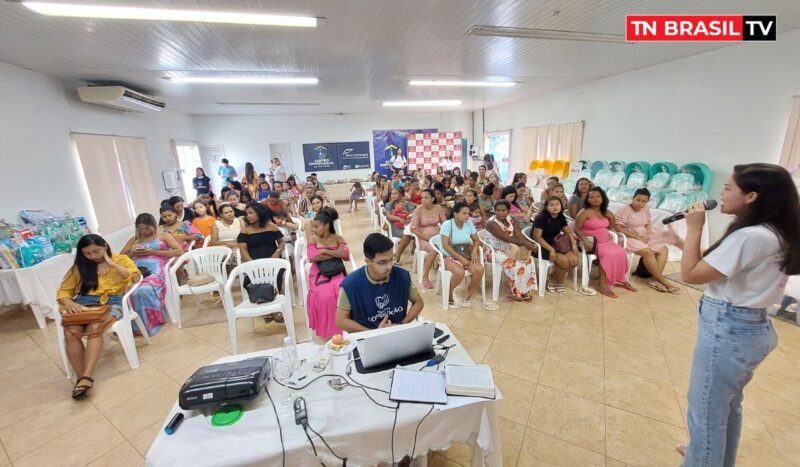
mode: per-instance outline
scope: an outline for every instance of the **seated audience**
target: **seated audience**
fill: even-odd
[[[482,189],[479,187],[477,182],[478,180],[478,176],[477,172],[473,172],[465,177],[465,183],[462,187],[462,192],[465,193],[470,190],[474,190],[479,193]]]
[[[413,205],[418,206],[422,205],[422,191],[418,180],[412,179],[409,185],[409,188],[406,192],[407,197]]]
[[[554,185],[552,191],[552,195],[561,199],[564,207],[564,211],[566,214],[568,207],[569,203],[564,190],[564,184],[558,183]]]
[[[312,199],[315,195],[314,194],[314,189],[312,185],[307,183],[304,187],[302,196],[299,198],[298,207],[298,215],[302,217],[307,218],[307,214],[311,209]],[[312,219],[315,215],[315,214],[311,216]]]
[[[436,251],[428,242],[430,238],[438,234],[440,229],[440,225],[447,220],[445,212],[436,202],[434,195],[433,190],[427,189],[422,192],[422,204],[413,211],[410,227],[411,231],[419,240],[419,248],[423,251],[429,252],[425,258],[423,269],[422,284],[425,289],[433,289],[433,285],[429,279],[429,272],[437,257]]]
[[[257,192],[257,199],[258,201],[262,201],[266,199],[269,195],[272,192],[270,191],[268,182],[264,181],[262,181],[259,185],[259,189]]]
[[[261,203],[268,208],[273,212],[273,214],[281,212],[281,213],[285,213],[287,209],[281,200],[279,192],[273,190],[269,195],[266,200]]]
[[[467,206],[470,212],[470,219],[474,226],[479,230],[483,228],[484,222],[479,201],[479,196],[476,190],[467,190],[464,195],[464,202]]]
[[[485,185],[489,183],[488,179],[487,178],[486,166],[482,164],[478,168],[478,175],[477,184],[481,191]]]
[[[573,193],[568,202],[568,213],[571,218],[575,219],[580,211],[586,207],[586,201],[589,191],[593,186],[592,182],[586,178],[580,178],[577,182]]]
[[[517,200],[517,189],[510,185],[503,188],[500,195],[500,200],[504,200],[508,202],[510,207],[509,215],[515,219],[520,224],[523,229],[529,226],[530,213],[521,207]],[[496,209],[496,202],[495,207]]]
[[[451,177],[445,177],[442,183],[444,187],[444,192],[443,190],[444,198],[449,201],[452,201],[455,196],[456,192],[452,185],[453,181]]]
[[[240,202],[240,196],[238,192],[234,190],[230,190],[226,195],[226,203],[230,205],[234,209],[235,217],[244,217],[246,205]]]
[[[246,206],[252,203],[253,199],[252,195],[249,190],[245,189],[240,194],[240,202]]]
[[[252,203],[246,207],[245,223],[237,239],[243,263],[257,259],[276,258],[281,258],[285,243],[282,232],[274,222],[273,212],[265,206],[259,203]],[[283,324],[283,313],[265,315],[265,322],[275,321]],[[283,286],[283,270],[278,274],[276,287],[279,291]],[[242,285],[246,288],[250,282],[247,277]]]
[[[469,210],[465,203],[456,203],[453,208],[453,217],[443,224],[440,230],[441,244],[445,261],[444,267],[452,274],[449,293],[449,305],[455,306],[454,291],[465,277],[465,271],[470,271],[472,275],[471,282],[462,302],[462,306],[467,307],[471,306],[471,301],[481,284],[481,279],[484,272],[479,252],[480,241],[477,235],[477,231],[469,220]]]
[[[218,215],[218,208],[216,200],[213,192],[211,191],[200,195],[198,198],[201,201],[207,206],[207,210],[208,214],[216,218]]]
[[[534,219],[533,226],[533,237],[542,247],[541,255],[542,259],[552,262],[554,266],[547,279],[546,289],[551,292],[566,293],[563,282],[567,273],[579,265],[579,252],[575,238],[564,214],[565,205],[562,199],[554,195],[547,199],[542,209]],[[556,237],[563,234],[568,238],[572,248],[568,251],[558,252],[556,248]]]
[[[383,213],[389,225],[391,236],[397,238],[401,239],[397,246],[396,255],[396,264],[399,265],[404,251],[412,241],[412,236],[404,234],[406,226],[410,224],[411,220],[411,216],[415,208],[413,204],[406,200],[405,195],[405,190],[401,187],[392,190],[390,201],[384,205]]]
[[[443,182],[444,176],[444,170],[443,166],[439,165],[436,170],[436,174],[433,177],[434,182],[439,182],[439,183]]]
[[[193,208],[195,212],[195,216],[192,223],[197,230],[202,234],[204,238],[211,235],[213,225],[216,219],[212,216],[208,214],[206,204],[199,200],[193,203]]]
[[[107,322],[87,325],[66,327],[64,334],[68,359],[77,376],[71,396],[75,399],[80,399],[86,396],[88,391],[93,387],[95,368],[103,348],[103,331],[122,316],[121,300],[129,286],[138,281],[141,275],[133,261],[126,255],[112,253],[110,246],[100,235],[88,234],[79,239],[76,246],[76,255],[74,263],[63,279],[57,293],[57,301],[65,314],[82,312],[90,305],[106,304],[112,306],[111,315]],[[84,346],[81,333],[91,333]]]
[[[443,183],[439,182],[436,182],[433,184],[434,196],[437,204],[442,207],[446,214],[449,219],[451,217],[453,202],[445,200],[445,191]]]
[[[191,222],[185,221],[181,222],[174,208],[166,205],[161,207],[160,211],[160,215],[163,225],[160,227],[162,231],[169,233],[180,243],[184,253],[190,249],[191,242],[203,242],[203,235]]]
[[[336,319],[337,303],[341,285],[346,275],[343,261],[349,261],[350,253],[344,239],[335,233],[334,224],[339,215],[334,208],[323,208],[314,219],[313,236],[309,238],[307,249],[307,255],[311,265],[309,277],[308,308],[309,326],[319,338],[327,339],[341,332],[340,328],[336,326]],[[341,271],[332,276],[321,273],[319,265],[324,262],[331,263],[341,267]]]
[[[555,186],[559,183],[559,178],[556,176],[552,176],[547,179],[547,188],[541,193],[540,201],[543,205],[547,199],[554,195],[553,191]]]
[[[183,252],[179,242],[168,232],[160,231],[153,216],[148,213],[138,215],[135,221],[136,232],[134,237],[128,240],[120,253],[131,257],[143,275],[142,284],[133,292],[132,297],[133,308],[141,318],[146,329],[139,330],[134,326],[135,332],[147,333],[151,336],[157,332],[165,321],[166,315],[165,298],[167,285],[167,263],[172,258],[181,256]]]
[[[538,246],[522,234],[522,229],[519,223],[510,213],[511,204],[506,200],[496,201],[494,208],[495,214],[486,222],[483,239],[494,251],[494,261],[502,267],[504,273],[507,277],[511,292],[510,299],[517,301],[529,301],[533,299],[529,292],[537,289],[537,265],[530,253],[538,250]],[[490,252],[486,250],[486,260],[491,261]]]
[[[615,228],[615,216],[608,208],[608,199],[604,191],[598,187],[592,187],[587,194],[584,210],[580,211],[575,221],[575,231],[580,238],[586,251],[590,252],[594,251],[599,263],[600,276],[597,283],[599,293],[611,298],[619,298],[609,287],[616,285],[632,292],[637,290],[625,279],[629,268],[626,250],[611,239],[608,231]]]
[[[311,200],[310,209],[305,213],[303,221],[303,229],[307,238],[310,238],[313,234],[313,220],[316,216],[322,209],[324,207],[324,203],[322,198],[318,196],[314,195]]]
[[[177,215],[178,219],[184,222],[191,222],[194,217],[194,212],[190,209],[184,207],[185,204],[183,199],[179,196],[174,196],[162,202],[162,206],[169,206],[173,208]],[[158,223],[163,226],[163,220]]]
[[[495,189],[495,185],[488,183],[483,186],[482,190],[478,197],[478,201],[481,212],[481,216],[485,223],[494,213],[494,204],[496,200],[493,195]]]
[[[660,292],[668,292],[674,294],[680,294],[680,289],[664,277],[663,273],[668,257],[668,248],[658,233],[653,230],[651,223],[651,217],[648,205],[650,198],[650,191],[646,188],[640,188],[635,191],[632,203],[621,208],[615,214],[617,230],[627,236],[627,250],[640,256],[646,270],[653,276],[647,283],[648,286]]]
[[[220,217],[216,220],[212,227],[212,237],[209,246],[227,246],[236,252],[238,249],[238,239],[244,219],[235,217],[234,209],[228,204],[224,204],[220,206]]]
[[[349,274],[342,282],[337,304],[336,326],[344,331],[355,332],[407,323],[416,319],[424,305],[423,298],[414,285],[409,272],[402,268],[394,266],[393,243],[390,239],[379,233],[370,233],[365,240],[363,247],[366,265]]]

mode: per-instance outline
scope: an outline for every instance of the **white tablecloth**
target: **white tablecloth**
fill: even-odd
[[[210,415],[198,411],[184,412],[186,418],[175,434],[168,436],[161,430],[147,453],[146,462],[148,466],[190,465],[195,466],[281,466],[281,446],[275,414],[263,391],[258,399],[247,405],[243,416],[233,427],[215,428],[210,425]],[[321,434],[338,455],[348,458],[348,465],[373,465],[383,462],[390,463],[392,458],[390,439],[395,410],[375,406],[364,394],[362,390],[348,386],[342,391],[333,391],[324,376],[296,394],[306,399],[309,425]],[[415,457],[432,450],[445,450],[453,442],[474,441],[473,465],[501,466],[503,461],[495,400],[450,396],[448,405],[437,406],[421,425],[417,438]],[[287,466],[319,466],[301,426],[295,425],[293,407],[275,402],[283,431]],[[403,403],[399,409],[394,436],[394,461],[411,454],[416,426],[430,409],[430,405]],[[446,363],[473,364],[472,360],[445,325],[437,324],[450,338],[445,344],[457,344],[449,353]],[[363,376],[353,369],[351,376],[359,383],[387,390],[390,386],[389,371]],[[344,374],[348,361],[346,356],[333,357],[324,374]],[[306,343],[298,346],[299,356],[313,362],[313,357],[323,350],[322,346]],[[326,465],[340,465],[320,440],[311,434],[317,449]],[[274,354],[280,349],[270,350],[222,358],[218,363]],[[394,405],[385,393],[368,390],[371,396],[381,404]],[[271,395],[277,400],[285,389],[272,380],[267,384]],[[298,372],[310,381],[319,375],[310,371],[309,362]],[[180,409],[176,404],[164,421],[164,427]]]
[[[30,305],[38,324],[41,329],[46,327],[45,317],[50,316],[58,311],[58,306],[56,300],[56,293],[64,276],[74,262],[74,254],[61,254],[46,260],[34,266],[26,268],[0,271],[0,305],[19,304]]]

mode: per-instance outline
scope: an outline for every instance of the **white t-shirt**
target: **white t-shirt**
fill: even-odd
[[[728,302],[735,306],[754,308],[768,308],[782,300],[786,280],[786,276],[780,269],[784,256],[777,234],[764,225],[741,228],[729,236],[703,260],[725,276],[707,284],[705,295]]]
[[[284,169],[282,165],[280,165],[273,168],[273,177],[275,181],[280,181],[282,182],[286,181],[286,174]]]
[[[401,155],[396,155],[392,157],[391,162],[393,168],[399,169],[403,168],[403,167],[405,163],[405,158]]]
[[[445,159],[441,161],[444,170],[448,170],[451,171],[455,168],[460,166],[454,161],[452,161]]]

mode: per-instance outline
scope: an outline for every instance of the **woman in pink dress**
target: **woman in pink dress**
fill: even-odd
[[[309,325],[318,337],[326,339],[342,332],[335,324],[336,306],[340,290],[340,286],[346,275],[345,271],[330,278],[320,273],[319,264],[324,261],[341,262],[343,271],[344,261],[350,260],[350,252],[343,238],[335,234],[334,223],[339,216],[337,211],[333,208],[327,207],[321,209],[313,221],[313,235],[310,239],[307,248],[307,256],[312,264],[309,277],[308,308]]]
[[[441,224],[447,219],[446,214],[443,208],[436,203],[436,199],[434,195],[434,191],[430,189],[426,189],[422,191],[422,204],[416,209],[413,212],[410,225],[411,232],[418,237],[420,250],[428,253],[425,258],[423,269],[423,276],[420,278],[424,288],[429,289],[433,289],[433,285],[428,278],[429,272],[433,264],[437,257],[435,250],[429,245],[428,240],[439,233]]]
[[[660,292],[668,292],[674,294],[680,294],[680,289],[664,277],[663,273],[665,265],[668,259],[668,251],[661,232],[657,232],[652,229],[650,211],[648,205],[651,193],[645,188],[641,188],[635,191],[631,204],[620,208],[615,215],[617,230],[627,236],[627,250],[640,256],[645,268],[653,276],[646,285]]]
[[[593,243],[589,237],[595,237],[596,254],[600,267],[600,274],[597,284],[599,293],[611,298],[619,298],[609,287],[616,285],[632,292],[637,291],[625,278],[629,267],[627,259],[627,253],[625,249],[610,239],[609,230],[615,228],[615,216],[608,209],[609,200],[604,191],[598,187],[594,187],[588,193],[585,208],[579,212],[575,221],[575,231],[582,241],[585,251],[591,251]]]

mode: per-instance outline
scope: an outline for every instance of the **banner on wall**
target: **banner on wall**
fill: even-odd
[[[373,143],[375,170],[382,175],[390,176],[389,160],[399,151],[408,158],[407,145],[407,137],[409,133],[435,133],[438,129],[396,129],[392,130],[373,130]]]
[[[336,143],[316,143],[314,144],[303,144],[303,154],[305,170],[306,173],[315,172],[338,170],[338,157]]]
[[[454,132],[423,132],[409,133],[407,136],[407,146],[408,164],[410,170],[421,170],[425,173],[430,173],[435,172],[437,168],[449,153],[453,156],[453,161],[461,168],[463,151],[462,132],[458,131]]]
[[[369,169],[371,165],[369,145],[368,141],[361,142],[337,143],[338,166],[340,170]]]

